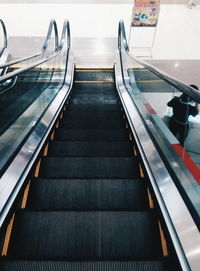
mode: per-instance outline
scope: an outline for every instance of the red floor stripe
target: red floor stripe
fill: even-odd
[[[198,183],[199,185],[200,183],[200,170],[199,168],[194,162],[189,155],[183,148],[180,144],[174,144],[172,145],[179,156],[181,158],[183,162],[191,173]]]
[[[155,110],[151,107],[151,105],[147,103],[148,104],[144,104],[146,108],[150,114],[156,114]]]

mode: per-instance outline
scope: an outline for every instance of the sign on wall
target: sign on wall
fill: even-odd
[[[135,0],[135,4],[133,8],[132,19],[131,26],[154,27],[158,24],[157,23],[159,14],[160,6],[160,0]]]

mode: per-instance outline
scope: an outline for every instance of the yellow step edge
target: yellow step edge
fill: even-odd
[[[166,257],[168,256],[168,249],[166,239],[164,235],[164,234],[160,221],[158,221],[159,225],[159,229],[161,241],[163,256]]]
[[[8,251],[9,244],[12,230],[14,221],[15,214],[14,213],[9,223],[7,228],[5,237],[3,247],[1,254],[1,256],[6,256]]]

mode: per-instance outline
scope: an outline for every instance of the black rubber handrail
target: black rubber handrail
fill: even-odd
[[[2,83],[9,79],[10,79],[16,76],[33,68],[48,61],[58,55],[61,51],[67,39],[67,49],[70,49],[71,44],[70,40],[69,21],[67,20],[65,21],[64,21],[62,33],[60,42],[58,46],[56,51],[52,54],[50,56],[44,57],[43,58],[28,65],[26,67],[20,68],[14,71],[8,73],[2,76],[0,76],[0,83]]]
[[[130,55],[129,47],[127,41],[124,24],[123,20],[120,20],[119,24],[118,33],[118,47],[119,51],[124,50],[128,55],[128,56],[141,65],[171,85],[177,89],[191,97],[193,101],[200,103],[200,92],[189,86],[185,84],[181,81],[168,74],[153,66],[140,59],[135,56]]]
[[[42,47],[41,50],[33,55],[22,58],[12,61],[8,62],[4,64],[0,65],[0,69],[3,68],[8,67],[12,65],[20,63],[27,60],[32,59],[39,56],[44,54],[48,47],[51,39],[52,33],[54,30],[55,40],[55,47],[54,51],[56,52],[58,49],[59,44],[58,31],[56,21],[53,19],[52,19],[49,24],[48,30],[47,33],[46,38]]]

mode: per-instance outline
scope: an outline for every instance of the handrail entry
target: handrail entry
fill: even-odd
[[[3,68],[17,64],[22,62],[36,57],[40,55],[44,54],[47,49],[50,42],[51,36],[54,29],[55,41],[55,47],[54,51],[55,53],[58,49],[59,43],[58,33],[57,24],[55,20],[54,19],[50,19],[52,20],[50,21],[46,37],[41,49],[41,50],[33,55],[32,55],[8,62],[4,64],[0,65],[0,69]]]
[[[27,67],[20,68],[16,70],[2,76],[0,76],[0,83],[4,82],[9,79],[20,74],[29,70],[34,67],[44,63],[48,61],[58,55],[64,46],[66,41],[67,45],[67,47],[69,50],[71,42],[70,41],[71,37],[70,36],[70,30],[69,21],[65,20],[63,24],[63,27],[61,39],[59,45],[54,48],[56,49],[55,51],[52,55],[45,57],[26,66]],[[46,46],[48,42],[49,41],[45,41]],[[52,23],[52,25],[57,25],[53,23]],[[52,30],[52,27],[49,28]],[[50,31],[49,29],[48,34]],[[57,42],[56,43],[57,45]]]

